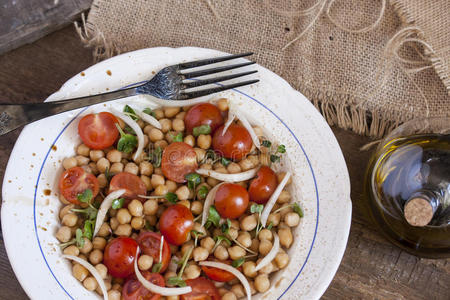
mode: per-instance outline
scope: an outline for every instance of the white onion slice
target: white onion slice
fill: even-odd
[[[108,300],[108,292],[103,279],[95,267],[91,264],[85,260],[76,256],[68,255],[62,255],[62,257],[67,259],[72,260],[78,263],[87,269],[94,277],[98,283],[101,289],[103,294],[103,299]]]
[[[205,103],[210,101],[203,99],[202,99],[180,100],[169,100],[161,99],[153,97],[147,97],[148,100],[161,106],[168,107],[178,107],[189,106],[200,103]]]
[[[238,173],[222,173],[211,170],[199,168],[195,171],[201,175],[211,177],[221,181],[230,182],[238,182],[248,180],[252,178],[257,174],[258,168],[251,169],[244,172]]]
[[[114,108],[110,108],[110,109],[112,113],[120,118],[128,125],[133,129],[137,136],[138,140],[138,146],[136,151],[133,157],[133,161],[140,157],[144,147],[144,136],[142,130],[138,124],[132,118],[120,111]]]
[[[261,215],[261,223],[265,228],[267,220],[272,209],[283,189],[286,185],[288,181],[291,176],[291,172],[287,172],[283,179],[277,187],[276,189],[266,204]]]
[[[112,205],[113,200],[117,199],[123,195],[126,191],[125,189],[119,189],[108,194],[102,202],[100,206],[97,214],[96,221],[94,229],[93,237],[95,237],[97,234],[104,221],[106,215],[109,209]]]
[[[224,126],[222,133],[222,137],[223,136],[229,127],[233,122],[236,116],[234,112],[234,108],[232,106],[229,108],[228,115],[228,119]]]
[[[280,248],[280,244],[278,235],[275,232],[273,233],[274,237],[274,242],[272,247],[268,254],[256,265],[255,270],[256,271],[260,270],[261,269],[272,262],[272,261],[276,256]]]
[[[244,115],[236,109],[235,113],[237,118],[241,121],[242,125],[246,128],[250,135],[254,144],[255,144],[256,148],[260,149],[260,142],[258,137],[253,128]]]
[[[159,121],[154,117],[146,113],[142,112],[138,110],[135,110],[135,113],[144,121],[157,128],[157,129],[161,129],[162,127]]]
[[[209,208],[212,204],[214,200],[215,196],[216,193],[218,189],[224,182],[218,184],[211,189],[208,194],[204,202],[204,205],[202,215],[202,219],[201,226],[203,227],[205,224],[207,220],[209,212]]]
[[[239,271],[235,268],[229,265],[223,263],[210,261],[201,261],[198,265],[203,266],[213,267],[227,271],[231,273],[238,278],[244,287],[245,290],[247,295],[247,299],[250,300],[251,298],[251,291],[249,283],[245,276]]]
[[[145,278],[140,272],[138,268],[137,259],[139,252],[139,246],[136,253],[136,257],[134,261],[134,270],[137,278],[142,285],[147,289],[156,294],[158,294],[164,296],[174,296],[186,294],[191,292],[192,288],[189,286],[178,288],[171,288],[158,286],[147,280]]]

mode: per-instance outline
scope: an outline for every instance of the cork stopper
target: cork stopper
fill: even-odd
[[[407,202],[404,208],[404,214],[405,218],[410,225],[418,227],[422,227],[427,225],[431,220],[434,214],[434,209],[430,202],[422,198],[413,198]]]

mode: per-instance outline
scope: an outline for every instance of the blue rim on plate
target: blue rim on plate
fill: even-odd
[[[286,289],[280,296],[278,299],[281,299],[290,288],[294,284],[306,265],[314,245],[315,240],[316,238],[319,221],[319,197],[316,179],[313,169],[308,156],[301,143],[292,130],[285,124],[283,120],[270,109],[258,100],[243,92],[236,89],[231,89],[234,91],[252,100],[262,106],[280,121],[284,125],[294,138],[305,156],[311,172],[314,182],[317,206],[316,222],[314,234],[312,242],[306,258],[300,269],[292,281]],[[74,299],[56,277],[48,262],[42,249],[37,229],[36,214],[36,204],[37,192],[42,171],[53,146],[50,146],[41,166],[39,172],[35,187],[35,190],[33,204],[33,216],[35,233],[40,251],[45,262],[50,272],[58,284],[71,299]],[[55,145],[59,138],[71,123],[81,114],[90,107],[86,107],[76,114],[64,127],[59,133],[53,142],[52,145]],[[144,82],[137,82],[123,87],[122,89],[130,87]]]

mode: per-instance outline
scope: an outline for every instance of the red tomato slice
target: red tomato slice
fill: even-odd
[[[154,264],[158,263],[160,254],[161,234],[153,232],[141,232],[137,238],[137,242],[142,252],[147,255],[153,257]],[[171,254],[169,245],[166,240],[163,241],[162,256],[162,262],[161,260],[162,265],[160,273],[164,272],[167,268],[170,262]]]
[[[59,188],[60,192],[66,200],[72,203],[77,204],[81,204],[77,199],[78,194],[82,194],[86,190],[90,188],[93,194],[93,199],[98,194],[99,190],[99,184],[97,178],[93,175],[86,172],[83,168],[79,167],[74,167],[65,171],[61,176],[59,183]]]
[[[132,276],[126,281],[122,289],[122,294],[123,300],[158,300],[162,297],[158,294],[155,294],[147,289],[139,282],[135,276]],[[151,273],[145,270],[142,274],[146,280],[150,281],[154,284],[163,287],[165,286],[165,282],[164,277],[157,273]]]
[[[193,147],[183,142],[174,142],[165,148],[163,152],[161,164],[162,171],[165,176],[169,179],[178,183],[185,183],[185,175],[192,173],[197,169],[197,157]]]
[[[192,129],[201,125],[210,125],[211,129],[211,132],[213,132],[220,126],[224,123],[224,121],[220,111],[216,106],[210,103],[201,103],[194,106],[187,112],[185,116],[184,121],[186,127],[186,131],[190,134],[192,134]]]
[[[192,292],[187,294],[181,295],[180,298],[182,300],[220,300],[221,298],[217,288],[214,286],[213,282],[208,279],[204,277],[198,277],[198,278],[186,280],[186,284],[192,288]]]
[[[145,184],[138,176],[131,173],[126,172],[122,172],[113,176],[110,182],[109,193],[120,189],[124,189],[127,191],[121,196],[127,200],[125,204],[126,206],[132,199],[138,199],[143,202],[145,200],[138,197],[138,195],[146,195],[147,190]]]
[[[136,254],[138,243],[134,239],[127,237],[119,237],[110,241],[105,248],[104,253],[103,262],[107,268],[109,273],[114,277],[125,278],[134,273],[134,261]]]
[[[251,184],[250,184],[248,192],[249,192],[250,200],[259,204],[265,204],[269,199],[275,190],[278,184],[276,174],[271,168],[266,166],[262,166],[257,173],[256,178],[252,180]]]
[[[234,124],[231,124],[223,136],[222,134],[224,126],[219,127],[214,133],[212,141],[213,149],[220,155],[233,160],[238,160],[242,158],[249,153],[252,147],[252,140],[250,135],[245,127]]]
[[[227,271],[220,269],[212,267],[205,266],[201,266],[202,270],[205,274],[206,276],[212,280],[218,281],[221,282],[228,282],[236,278],[235,277],[232,273],[231,273]],[[221,261],[223,263],[231,264],[230,262],[226,261],[227,262]]]
[[[221,217],[226,218],[235,219],[241,216],[246,210],[248,206],[249,200],[249,196],[247,190],[241,186],[237,184],[231,183],[225,183],[219,187],[216,193],[214,202],[217,210]]]
[[[112,146],[119,136],[119,132],[115,125],[118,121],[115,116],[108,112],[101,112],[97,114],[90,114],[83,117],[80,121],[78,125],[78,132],[83,142],[87,146],[92,149],[104,149]]]
[[[186,240],[188,235],[192,229],[194,224],[193,220],[193,216],[190,210],[186,206],[179,204],[174,204],[176,205],[169,206],[163,213],[160,218],[159,223],[159,228],[161,233],[170,244],[177,245],[182,245]]]

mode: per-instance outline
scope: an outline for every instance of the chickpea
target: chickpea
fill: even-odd
[[[146,125],[143,130],[143,134],[144,132],[147,136],[148,135],[151,129],[155,127],[151,125]],[[161,119],[160,122],[162,121]]]
[[[84,244],[82,248],[81,247],[80,251],[82,254],[86,254],[86,255],[91,251],[93,247],[92,243],[89,239],[85,238],[83,238],[84,240]]]
[[[206,154],[206,151],[203,149],[199,148],[195,147],[197,148],[194,148],[195,153],[196,151],[197,161],[199,161],[199,162],[203,160]],[[195,140],[193,140],[193,145],[195,142]],[[193,146],[192,144],[191,146]]]
[[[169,192],[175,192],[177,189],[177,183],[174,183],[176,182],[170,180],[166,180],[165,184]]]
[[[194,264],[191,264],[185,268],[185,272],[184,275],[185,275],[187,279],[194,279],[200,276],[201,271],[200,267]]]
[[[257,271],[255,271],[256,265],[257,264],[253,261],[247,261],[242,265],[244,274],[248,277],[253,278],[257,276]]]
[[[210,253],[212,250],[215,244],[214,240],[210,237],[209,236],[204,238],[200,241],[201,248],[202,247],[208,251]]]
[[[121,300],[121,293],[117,290],[112,289],[108,291],[108,299],[111,300]]]
[[[229,237],[234,240],[235,239],[238,237],[238,230],[234,228],[230,227],[232,228],[229,228],[228,233],[228,237]]]
[[[120,278],[114,278],[114,282],[116,282],[112,285],[111,289],[114,290],[118,291],[122,291],[122,285],[120,284],[123,284],[123,280]]]
[[[277,200],[277,204],[278,203],[282,204],[290,202],[291,196],[289,192],[285,190],[283,190]]]
[[[62,163],[65,170],[72,168],[77,166],[77,159],[74,157],[67,157],[69,158],[65,158]]]
[[[148,225],[155,226],[157,223],[157,219],[156,215],[151,215],[149,216],[145,216],[145,220],[150,224]]]
[[[168,271],[166,272],[165,272],[164,276],[166,283],[166,284],[168,287],[172,287],[174,286],[167,283],[167,282],[170,277],[175,277],[178,275],[174,272],[172,271]]]
[[[191,135],[187,135],[184,139],[183,141],[187,144],[191,146],[192,147],[194,147],[195,143],[195,138]]]
[[[106,158],[102,157],[97,161],[96,165],[95,165],[99,173],[105,173],[108,168],[109,171],[110,167],[110,163]]]
[[[138,260],[138,265],[139,269],[144,271],[148,270],[152,267],[153,263],[153,257],[143,254],[145,255],[141,255]]]
[[[77,157],[76,155],[77,165],[80,166],[84,166],[88,165],[88,164],[90,160],[89,158],[84,156],[78,155]]]
[[[139,166],[140,174],[143,175],[150,176],[153,172],[153,166],[150,162],[144,161],[139,164]]]
[[[72,235],[71,230],[70,228],[66,226],[62,226],[57,232],[55,235],[58,240],[62,243],[68,242],[71,239]]]
[[[280,243],[283,247],[288,248],[290,247],[293,241],[293,236],[290,228],[282,228],[278,230],[279,240],[280,238]]]
[[[167,194],[169,192],[167,186],[165,185],[159,185],[155,188],[154,192],[156,196],[163,196]]]
[[[106,158],[112,163],[117,163],[121,162],[122,157],[122,153],[119,151],[115,149],[114,149],[112,150],[111,150],[107,153]]]
[[[124,168],[124,172],[127,172],[132,174],[137,175],[139,171],[139,167],[134,163],[132,162],[130,162],[126,164]]]
[[[200,167],[201,169],[212,170],[212,165],[210,164],[204,163],[206,164],[202,164]]]
[[[155,115],[155,118],[159,120],[160,119],[164,118],[164,113],[163,109],[157,108],[159,109],[154,109],[153,111]]]
[[[90,276],[83,281],[83,285],[86,289],[90,291],[94,291],[97,287],[97,282],[94,277]]]
[[[89,156],[90,151],[89,147],[88,147],[84,144],[80,144],[77,148],[77,154],[83,156],[87,157],[88,156]]]
[[[253,238],[255,239],[252,239],[252,241],[251,245],[249,249],[255,252],[258,252],[259,250],[259,246],[260,242],[257,238]]]
[[[110,168],[110,173],[115,174],[119,173],[123,171],[124,165],[122,163],[118,162],[117,163],[113,163]]]
[[[186,200],[181,200],[183,201],[180,201],[177,203],[185,206],[189,209],[190,209],[190,201]]]
[[[106,237],[110,235],[111,231],[111,229],[109,225],[106,222],[102,224],[99,230],[97,235],[101,237]]]
[[[268,240],[261,240],[259,246],[259,253],[263,255],[267,255],[270,251],[272,247],[272,243]]]
[[[162,300],[180,300],[180,296],[176,295],[177,296],[166,296],[166,298]]]
[[[218,107],[220,111],[227,111],[228,109],[228,100],[226,98],[223,98],[219,99],[217,103],[217,107]]]
[[[254,284],[255,288],[258,292],[263,293],[267,291],[270,287],[270,282],[267,274],[259,274],[255,279]]]
[[[180,132],[184,131],[185,127],[184,120],[182,119],[174,119],[172,122],[172,126],[174,131]]]
[[[66,205],[60,210],[59,214],[59,218],[61,219],[67,214],[72,213],[71,210],[72,209],[74,208],[74,204],[68,204],[70,205]]]
[[[102,173],[98,175],[97,178],[99,184],[99,188],[101,189],[106,187],[108,182],[105,174],[103,173]]]
[[[237,246],[233,246],[229,248],[228,247],[228,252],[231,259],[234,260],[238,259],[245,256],[246,252],[245,250],[240,247],[236,245]]]
[[[190,192],[190,191],[188,187],[183,185],[184,186],[179,187],[175,192],[179,200],[187,200],[189,198]]]
[[[131,221],[131,227],[136,230],[139,230],[143,228],[145,224],[144,218],[142,217],[133,217]]]
[[[195,243],[191,240],[189,241],[188,241],[181,246],[181,253],[183,257],[186,253],[188,251],[192,248],[193,248],[194,244]],[[191,259],[192,257],[192,252],[190,256],[188,259]],[[190,235],[187,236],[190,237]]]
[[[249,155],[247,158],[249,159],[253,166],[254,167],[256,167],[259,163],[259,157],[256,155]]]
[[[246,231],[250,231],[256,228],[257,222],[256,216],[254,214],[244,217],[241,221],[240,226],[242,230]]]
[[[172,118],[176,116],[180,111],[181,110],[180,107],[165,107],[164,110],[165,117],[170,118]]]
[[[89,254],[89,261],[94,265],[99,264],[103,259],[103,252],[101,250],[95,249]]]
[[[300,221],[300,217],[297,213],[293,212],[288,212],[284,217],[284,222],[287,226],[291,227],[295,227],[295,226],[299,225]]]
[[[214,255],[217,259],[222,260],[227,260],[229,256],[229,254],[227,250],[224,246],[220,245],[215,249],[214,254]]]
[[[275,271],[276,270],[272,262],[268,264],[259,270],[259,273],[262,274],[269,274]],[[258,259],[258,263],[260,262]]]
[[[235,173],[239,173],[241,172],[241,168],[239,164],[232,162],[227,166],[227,169],[228,173],[232,173],[231,174]]]
[[[227,292],[228,294],[228,289],[224,288],[223,286],[224,286],[223,284],[221,288],[220,286],[218,289],[219,295],[221,296],[221,300],[224,294],[225,295]],[[218,287],[217,284],[216,287]]]
[[[151,183],[153,187],[156,187],[160,185],[164,185],[165,184],[165,180],[163,176],[157,174],[153,174],[151,178]]]
[[[110,217],[110,226],[113,231],[115,231],[119,225],[120,224],[116,217],[112,217],[111,219]]]
[[[72,269],[72,273],[75,278],[81,282],[82,281],[87,277],[89,273],[87,269],[83,266],[77,263],[73,265]]]
[[[232,292],[230,291],[228,292],[221,296],[223,297],[220,299],[225,300],[237,300],[237,298],[235,294]]]
[[[71,245],[67,247],[63,250],[63,253],[67,255],[78,256],[79,254],[79,249],[78,247],[74,245]]]
[[[273,235],[271,231],[267,229],[263,229],[259,232],[258,237],[260,241],[265,240],[272,241],[273,237]]]
[[[281,217],[280,213],[271,213],[268,218],[267,223],[268,224],[272,223],[274,227],[275,226],[278,226],[280,222],[281,218]]]
[[[125,208],[120,208],[117,213],[116,217],[119,223],[121,224],[125,224],[130,223],[132,217],[129,211]]]
[[[196,247],[193,251],[193,255],[194,261],[198,262],[199,261],[203,261],[207,259],[209,255],[209,251],[206,249],[202,247]]]
[[[107,272],[108,272],[107,268],[104,264],[98,263],[100,264],[95,265],[95,269],[97,270],[99,274],[102,278],[102,279],[106,279],[108,275]]]
[[[151,180],[150,177],[149,177],[145,175],[141,175],[140,178],[144,183],[146,187],[146,189],[147,191],[152,190]]]
[[[103,250],[105,248],[106,244],[106,239],[102,238],[104,237],[97,236],[95,237],[94,237],[92,242],[94,250],[95,249]]]
[[[284,252],[278,252],[276,256],[275,257],[275,263],[277,264],[278,268],[282,269],[286,267],[288,265],[289,261],[289,255],[283,251]]]
[[[261,165],[265,166],[269,166],[271,162],[270,159],[270,157],[268,153],[261,153],[259,156],[259,158]]]
[[[212,187],[216,186],[219,182],[217,179],[210,177],[208,177],[207,180],[207,184]]]
[[[99,159],[104,157],[104,152],[101,150],[92,150],[89,152],[89,156],[92,161],[97,162]]]
[[[168,145],[168,142],[165,140],[158,140],[160,141],[156,141],[154,144],[154,147],[156,148],[160,147],[163,151]]]
[[[251,246],[252,242],[251,236],[249,232],[243,231],[241,231],[238,236],[237,239],[237,241],[245,247],[248,248]]]
[[[72,213],[69,213],[63,216],[61,223],[66,226],[71,227],[75,226],[78,220],[78,218],[76,214]]]
[[[164,134],[165,133],[169,132],[172,128],[172,121],[169,119],[165,118],[160,120],[159,121],[161,125],[161,130]]]
[[[145,216],[146,215],[155,215],[157,211],[158,207],[158,204],[156,200],[154,199],[150,199],[146,201],[143,206]]]
[[[246,171],[252,169],[254,166],[250,159],[246,158],[242,159],[239,163],[240,169],[241,167],[241,171]]]
[[[164,135],[161,130],[160,130],[156,128],[152,128],[148,134],[150,141],[155,142],[163,139],[164,137]]]
[[[205,150],[209,149],[211,145],[212,139],[211,135],[207,134],[209,135],[200,134],[197,139],[197,144],[201,149],[205,149]]]
[[[116,235],[121,236],[130,236],[132,231],[132,228],[130,224],[120,224],[116,229],[114,232]]]
[[[128,210],[131,215],[132,216],[139,217],[143,215],[143,206],[140,200],[134,199],[128,205]]]

